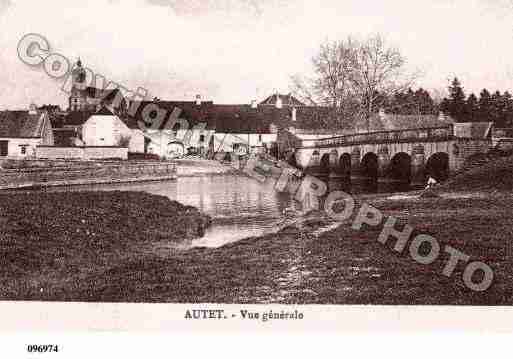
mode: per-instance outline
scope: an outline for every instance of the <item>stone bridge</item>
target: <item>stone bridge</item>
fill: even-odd
[[[458,124],[451,124],[446,126],[429,128],[361,133],[327,138],[311,139],[301,139],[294,144],[294,153],[289,156],[290,163],[310,173],[317,175],[324,175],[357,178],[371,178],[379,180],[387,180],[417,183],[424,183],[428,175],[440,181],[448,178],[450,174],[462,168],[470,157],[480,153],[485,153],[490,150],[492,141],[489,135],[490,129],[478,135],[469,131],[464,135],[454,130]]]

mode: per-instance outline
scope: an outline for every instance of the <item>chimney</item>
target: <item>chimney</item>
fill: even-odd
[[[276,105],[275,103],[276,108],[281,109],[283,105],[280,95],[277,92],[276,94]]]
[[[201,99],[201,95],[197,94],[195,98],[195,102],[197,106],[200,106],[202,102]]]
[[[31,115],[36,115],[37,113],[37,106],[33,103],[32,102],[29,106],[29,112],[27,112]]]
[[[256,109],[257,107],[257,100],[253,99],[251,102],[251,108]]]
[[[294,123],[297,119],[297,109],[294,107],[293,106],[291,113],[291,119]]]

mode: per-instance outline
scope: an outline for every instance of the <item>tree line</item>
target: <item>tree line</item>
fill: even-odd
[[[468,122],[489,121],[494,122],[496,127],[513,127],[513,99],[511,93],[496,91],[492,94],[486,89],[481,90],[479,97],[472,93],[467,97],[459,81],[456,77],[449,86],[449,96],[440,100],[435,100],[426,89],[420,88],[414,91],[412,87],[419,74],[407,70],[405,58],[397,48],[388,45],[383,37],[378,34],[361,40],[351,37],[341,40],[324,42],[317,53],[312,59],[312,71],[310,75],[297,74],[291,77],[291,89],[295,96],[307,104],[332,108],[332,115],[323,125],[330,127],[350,128],[363,123],[370,128],[370,118],[383,108],[388,113],[406,115],[437,115],[440,111],[459,122]]]
[[[503,93],[496,91],[491,93],[486,89],[481,90],[478,98],[473,92],[467,96],[459,80],[455,77],[449,87],[449,96],[443,99],[440,104],[440,110],[454,118],[458,122],[493,122],[497,128],[506,127],[513,127],[513,97],[507,90]]]

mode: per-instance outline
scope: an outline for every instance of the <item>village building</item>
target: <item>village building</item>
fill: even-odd
[[[323,117],[326,112],[325,108],[305,105],[291,95],[273,94],[260,103],[253,101],[249,104],[215,104],[211,101],[201,101],[201,97],[197,96],[195,101],[152,101],[132,103],[131,108],[138,108],[133,120],[147,127],[148,142],[147,151],[163,157],[179,157],[185,154],[190,153],[206,156],[210,154],[222,152],[227,153],[245,154],[249,151],[253,153],[265,152],[270,153],[276,150],[278,137],[278,133],[283,130],[290,130],[295,132],[321,130],[324,134],[317,136],[326,136],[334,134],[334,130],[323,130]],[[174,119],[172,124],[168,121],[170,114],[174,111],[179,111],[179,121]],[[184,128],[183,123],[187,123],[188,128]]]
[[[113,147],[127,147],[129,152],[136,153],[144,153],[144,137],[143,132],[134,121],[123,120],[106,107],[102,107],[98,112],[70,112],[64,119],[62,127],[54,130],[57,145],[62,146],[84,146]]]
[[[120,90],[117,88],[108,88],[102,89],[87,85],[87,73],[79,58],[72,72],[72,82],[70,95],[68,100],[69,102],[69,106],[68,110],[74,112],[80,111],[93,112],[100,110],[104,106],[109,106],[114,113],[121,116],[127,113],[127,102]]]
[[[52,146],[54,141],[51,123],[47,112],[38,110],[35,105],[31,105],[29,111],[4,111],[0,112],[0,158],[24,159],[29,158],[35,158],[37,146],[44,145]]]

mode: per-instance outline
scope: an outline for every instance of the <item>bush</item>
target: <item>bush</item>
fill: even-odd
[[[118,141],[119,148],[120,147],[129,147],[130,139],[131,141],[131,136],[121,136]]]
[[[160,160],[160,158],[158,155],[149,153],[128,153],[128,160]]]

